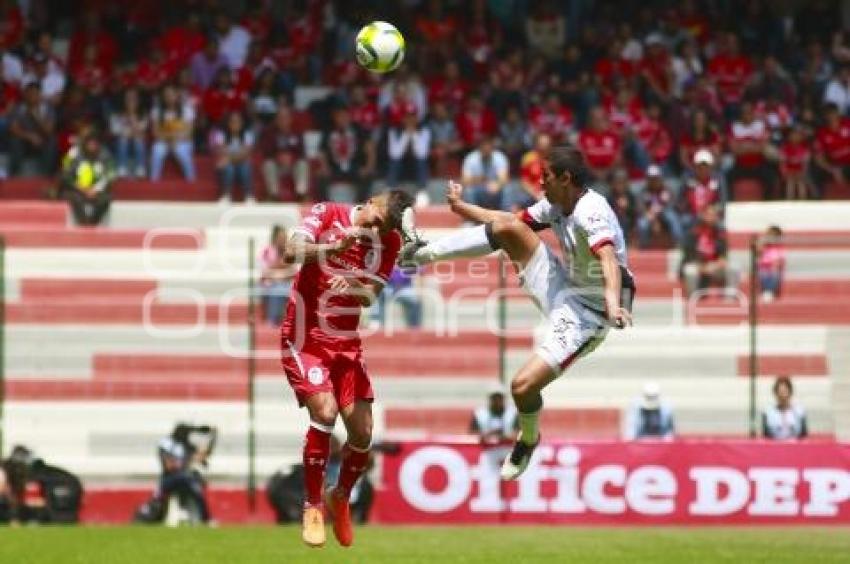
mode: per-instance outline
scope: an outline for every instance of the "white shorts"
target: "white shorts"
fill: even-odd
[[[602,343],[609,329],[609,325],[603,313],[595,310],[578,301],[574,290],[569,286],[567,273],[564,266],[547,245],[541,242],[527,265],[519,274],[521,285],[548,319],[543,339],[535,350],[536,354],[549,364],[556,373],[560,373],[578,358],[590,353]]]

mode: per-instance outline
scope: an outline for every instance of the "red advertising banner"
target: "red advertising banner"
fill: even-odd
[[[383,456],[382,480],[371,516],[381,523],[447,524],[452,523],[494,523],[623,524],[735,524],[850,523],[850,445],[830,443],[776,443],[772,442],[548,443],[537,448],[534,461],[517,482],[503,483],[497,472],[508,447],[486,448],[471,444],[443,442],[403,442],[399,454]]]

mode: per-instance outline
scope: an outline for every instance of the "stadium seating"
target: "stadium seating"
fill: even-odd
[[[213,474],[226,476],[244,467],[247,448],[248,239],[254,237],[258,253],[272,223],[294,225],[304,211],[295,205],[221,206],[209,203],[115,202],[105,227],[73,228],[64,203],[12,200],[0,202],[0,231],[6,238],[6,306],[7,441],[26,443],[86,476],[135,476],[155,473],[154,444],[178,419],[212,423],[223,429],[222,443],[212,465]],[[562,437],[616,437],[625,410],[647,380],[659,381],[664,397],[674,406],[679,431],[685,435],[740,436],[748,431],[748,334],[745,304],[711,297],[695,306],[683,298],[676,277],[678,257],[674,251],[644,251],[631,254],[639,285],[633,330],[612,333],[602,348],[547,390],[546,428]],[[473,409],[484,401],[488,384],[498,378],[498,301],[488,294],[499,282],[496,258],[458,262],[450,272],[434,266],[423,275],[424,329],[405,329],[399,312],[393,312],[391,329],[366,336],[366,359],[376,387],[376,430],[379,435],[463,432]],[[766,403],[774,375],[795,376],[797,398],[810,412],[812,431],[823,436],[841,432],[839,410],[849,392],[839,351],[850,350],[844,297],[850,292],[850,234],[842,223],[847,205],[802,203],[817,220],[805,219],[779,204],[733,204],[727,212],[735,264],[746,266],[748,237],[774,222],[807,236],[801,246],[790,249],[788,279],[781,299],[760,306],[758,401]],[[295,459],[305,422],[278,368],[278,331],[257,320],[256,341],[259,352],[256,386],[259,470],[264,476]],[[516,277],[508,270],[506,365],[508,376],[528,358],[540,318],[532,304],[515,289]],[[459,224],[447,209],[436,206],[418,214],[427,236],[436,237]]]

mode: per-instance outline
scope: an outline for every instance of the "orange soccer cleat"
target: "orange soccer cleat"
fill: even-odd
[[[353,529],[351,519],[349,501],[347,496],[340,495],[336,489],[332,489],[327,491],[325,495],[325,505],[329,515],[333,522],[333,529],[335,537],[341,546],[346,547],[353,545]]]
[[[320,505],[306,505],[304,509],[302,528],[302,538],[303,542],[312,548],[317,548],[322,547],[325,543],[325,530],[323,513]]]

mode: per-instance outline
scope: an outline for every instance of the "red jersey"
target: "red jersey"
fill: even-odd
[[[406,115],[410,113],[418,114],[418,110],[416,104],[412,101],[408,99],[400,100],[396,99],[388,106],[386,112],[387,124],[391,127],[398,127],[402,126],[403,120]]]
[[[433,80],[429,86],[429,103],[432,105],[439,102],[445,103],[450,108],[457,107],[461,107],[471,91],[469,84],[463,80],[449,81],[441,76]]]
[[[610,86],[613,82],[613,79],[619,77],[626,79],[630,79],[637,74],[638,66],[635,62],[625,59],[618,59],[614,60],[606,58],[600,58],[594,66],[594,72],[605,84]]]
[[[815,146],[818,153],[823,154],[830,163],[841,166],[850,166],[850,118],[843,118],[837,129],[834,130],[828,127],[824,127],[817,131]]]
[[[476,145],[484,135],[492,136],[496,132],[497,126],[497,122],[494,114],[487,107],[480,113],[470,113],[465,111],[459,114],[456,120],[456,126],[461,138],[465,145],[469,146]]]
[[[401,236],[394,231],[381,237],[378,245],[369,240],[359,242],[341,254],[328,258],[324,263],[316,262],[303,265],[295,280],[281,330],[282,340],[295,344],[308,340],[336,351],[347,350],[360,350],[360,341],[357,331],[360,321],[361,305],[355,297],[334,295],[329,291],[331,278],[343,272],[347,274],[357,273],[357,277],[362,283],[376,278],[386,282],[389,278],[401,247]],[[352,226],[352,216],[358,208],[348,205],[327,202],[315,204],[295,232],[312,242],[332,242],[339,239],[342,233]]]
[[[522,180],[534,187],[536,192],[542,191],[541,182],[543,174],[543,159],[539,152],[533,150],[525,153],[521,160],[520,176]]]
[[[593,168],[609,168],[614,164],[620,154],[621,146],[621,141],[619,136],[611,130],[601,131],[601,132],[585,129],[579,135],[578,142],[578,146],[585,157],[589,166]]]
[[[228,112],[239,112],[244,110],[247,102],[247,95],[243,92],[235,88],[231,88],[224,90],[213,88],[206,91],[203,98],[202,104],[204,112],[211,122],[215,123],[220,121]]]
[[[672,152],[673,146],[671,136],[665,127],[659,121],[643,116],[634,124],[635,133],[642,145],[654,162],[660,164],[666,161]]]
[[[695,249],[698,259],[702,262],[709,262],[717,260],[723,256],[725,245],[725,238],[719,228],[702,224],[698,224],[693,229],[693,234],[695,241]]]
[[[764,141],[768,138],[769,132],[763,121],[756,119],[748,124],[738,121],[734,122],[731,128],[729,137],[730,143],[735,142],[755,142],[760,143]],[[758,166],[764,162],[763,150],[759,149],[754,151],[744,152],[736,154],[735,159],[736,165],[743,167],[754,167]]]
[[[0,115],[4,114],[8,111],[15,107],[20,98],[20,91],[13,84],[6,82],[0,82]]]
[[[737,103],[742,99],[746,83],[753,71],[753,66],[749,59],[741,55],[733,56],[719,55],[710,61],[707,70],[708,75],[714,79],[722,99],[727,103]]]
[[[350,112],[352,121],[365,131],[372,131],[378,129],[381,124],[381,116],[377,106],[374,102],[367,101],[365,103],[351,107]]]
[[[719,202],[720,200],[720,192],[718,180],[711,178],[704,182],[696,178],[688,180],[685,190],[685,199],[688,213],[695,216],[699,216],[706,208]]]
[[[568,107],[562,105],[554,112],[547,108],[536,106],[529,111],[528,120],[531,127],[535,133],[545,133],[557,141],[564,140],[573,127],[573,117],[572,113]]]
[[[706,135],[701,139],[694,139],[689,133],[680,138],[679,143],[680,147],[684,149],[686,154],[685,162],[689,164],[693,164],[695,153],[702,149],[707,149],[715,155],[719,153],[722,140],[719,134],[713,130],[708,130]]]
[[[799,143],[785,142],[780,149],[782,157],[781,168],[783,174],[799,174],[803,173],[810,158],[811,152],[809,145],[805,142]]]

